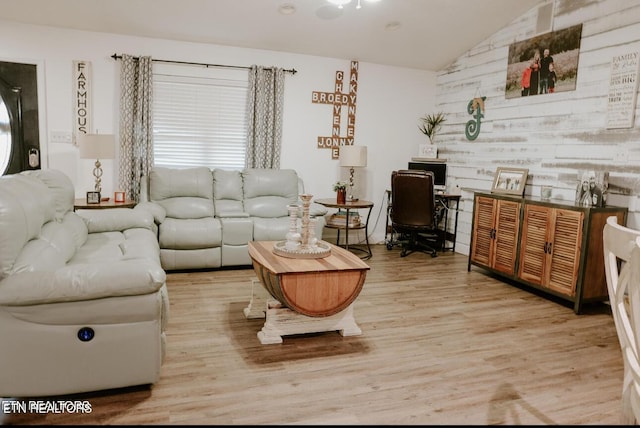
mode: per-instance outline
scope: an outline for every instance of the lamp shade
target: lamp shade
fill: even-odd
[[[367,146],[345,145],[347,146],[341,146],[339,150],[339,160],[340,166],[345,167],[367,167]]]
[[[77,141],[79,146],[79,154],[81,159],[111,159],[115,158],[115,136],[112,134],[84,134],[80,133],[77,137]]]

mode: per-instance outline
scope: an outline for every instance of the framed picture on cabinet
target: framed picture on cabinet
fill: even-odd
[[[419,147],[419,157],[425,158],[436,159],[438,151],[436,146],[432,144],[420,144]]]
[[[114,194],[114,202],[119,203],[124,203],[125,201],[125,192],[121,191],[115,191]]]
[[[523,196],[529,169],[517,168],[508,168],[498,167],[495,173],[491,191],[491,193],[499,193]]]
[[[578,170],[577,175],[577,186],[575,200],[576,205],[588,207],[602,207],[606,206],[606,202],[609,184],[609,171]]]

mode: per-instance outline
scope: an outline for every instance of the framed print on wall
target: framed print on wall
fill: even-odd
[[[568,28],[539,35],[529,39],[513,43],[509,46],[505,92],[505,99],[535,95],[545,95],[560,92],[575,90],[578,72],[578,63],[581,40],[582,23]]]
[[[517,168],[507,168],[499,167],[496,171],[492,186],[491,193],[499,193],[523,196],[529,169]]]

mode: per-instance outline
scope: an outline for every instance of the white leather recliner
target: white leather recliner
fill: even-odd
[[[26,397],[59,395],[154,383],[158,381],[165,348],[165,332],[169,306],[164,272],[160,265],[158,244],[153,228],[153,217],[148,211],[133,209],[92,210],[85,219],[73,211],[74,189],[68,177],[56,170],[37,170],[0,178],[0,397]]]

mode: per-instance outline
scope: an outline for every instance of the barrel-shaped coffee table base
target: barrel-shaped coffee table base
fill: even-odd
[[[353,314],[353,304],[349,305],[346,309],[333,315],[322,317],[312,317],[300,314],[284,306],[278,301],[273,299],[267,302],[266,313],[266,321],[261,331],[257,333],[258,338],[262,344],[278,344],[283,342],[282,336],[311,333],[337,331],[343,336],[353,336],[360,335],[362,332],[355,321]]]

